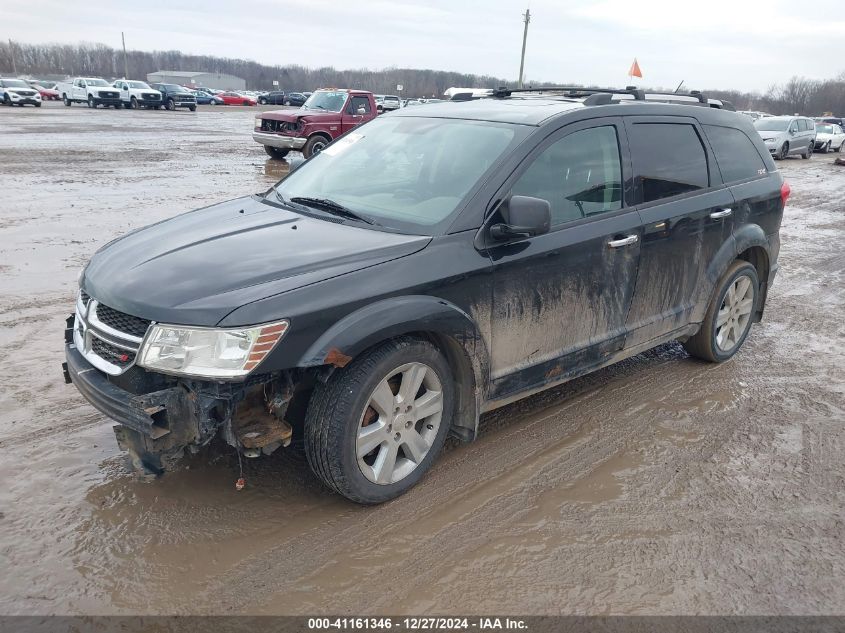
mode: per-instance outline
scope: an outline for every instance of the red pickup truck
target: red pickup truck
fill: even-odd
[[[256,116],[253,137],[255,141],[263,145],[267,154],[273,158],[283,159],[291,150],[301,150],[306,159],[320,151],[334,139],[357,125],[376,117],[377,109],[373,93],[365,91],[342,89],[320,89],[313,93],[301,108],[294,110],[267,111]]]

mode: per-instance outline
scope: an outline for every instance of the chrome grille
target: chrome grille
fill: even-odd
[[[160,95],[153,93],[142,93],[142,98],[146,100],[158,100],[160,97]]]
[[[101,304],[80,289],[76,308],[74,332],[74,343],[83,356],[93,365],[107,374],[117,375],[121,374],[134,365],[137,355],[151,321],[123,313],[107,306]]]

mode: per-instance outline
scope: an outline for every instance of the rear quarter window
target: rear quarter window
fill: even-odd
[[[635,123],[630,127],[629,138],[636,180],[642,191],[642,202],[646,203],[695,191],[709,186],[709,175],[706,152],[694,125],[682,123]]]
[[[709,140],[725,184],[758,177],[766,174],[767,170],[763,160],[753,143],[744,132],[738,129],[719,126],[704,125],[704,130]]]

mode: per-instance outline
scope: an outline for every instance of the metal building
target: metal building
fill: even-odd
[[[161,70],[147,75],[147,81],[151,83],[170,83],[188,86],[206,87],[219,90],[232,90],[236,91],[246,89],[246,81],[242,78],[227,74],[195,71],[179,71]]]

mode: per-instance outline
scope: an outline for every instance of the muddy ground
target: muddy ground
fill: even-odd
[[[285,164],[269,160],[249,136],[255,109],[202,108],[199,113],[107,111],[47,104],[41,110],[0,108],[0,585],[0,614],[225,613],[380,613],[645,614],[688,613],[795,614],[845,613],[845,220],[845,169],[832,166],[832,155],[779,163],[794,189],[782,230],[781,268],[764,318],[735,360],[721,366],[692,361],[678,345],[668,345],[486,416],[478,443],[451,447],[420,485],[400,499],[376,508],[360,508],[326,491],[310,475],[304,461],[284,452],[246,465],[247,489],[236,492],[237,460],[229,450],[212,450],[189,460],[185,469],[149,484],[127,475],[109,423],[61,379],[63,320],[72,307],[78,270],[95,249],[119,234],[192,208],[263,190],[284,174]]]

